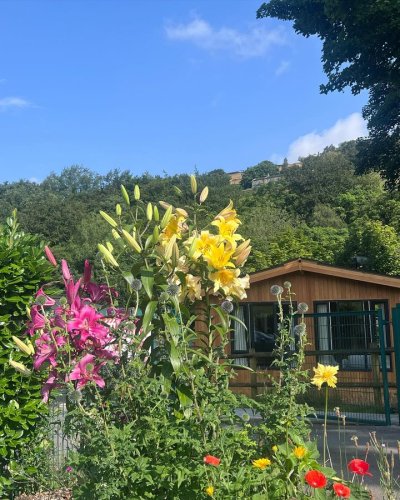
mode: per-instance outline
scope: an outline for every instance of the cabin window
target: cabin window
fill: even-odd
[[[368,300],[364,301],[328,301],[315,303],[314,312],[321,314],[315,317],[316,339],[317,350],[332,351],[332,354],[321,355],[318,361],[325,364],[338,364],[341,370],[371,370],[371,355],[366,352],[369,348],[378,346],[379,333],[377,323],[372,315],[363,315],[362,311],[382,310],[384,322],[384,331],[385,345],[388,346],[390,342],[390,335],[386,321],[388,317],[388,306],[387,301]],[[387,366],[390,370],[390,355],[387,355]],[[339,313],[336,315],[330,315],[325,313]],[[346,313],[341,316],[340,313]]]
[[[232,340],[232,353],[237,354],[244,353],[248,353],[250,348],[257,353],[271,353],[275,348],[275,342],[278,330],[279,317],[278,303],[266,302],[264,303],[247,303],[238,305],[235,315],[246,325],[246,329],[240,322],[235,322],[235,325]],[[261,357],[257,358],[257,368],[262,369],[270,367],[273,358],[269,356],[265,358]],[[235,359],[235,363],[240,365],[249,366],[248,358],[244,357]],[[283,304],[285,317],[289,312],[289,304]]]

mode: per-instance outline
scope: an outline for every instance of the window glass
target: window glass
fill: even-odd
[[[276,329],[276,314],[274,304],[253,304],[251,308],[253,327],[253,346],[256,352],[272,352],[275,347]]]

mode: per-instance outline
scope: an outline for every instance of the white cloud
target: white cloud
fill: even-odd
[[[275,75],[278,76],[282,75],[284,73],[289,69],[290,63],[291,62],[287,61],[283,60],[279,65],[275,71]]]
[[[232,28],[222,27],[217,29],[213,27],[206,21],[200,18],[197,18],[186,24],[168,24],[165,28],[165,32],[168,38],[172,40],[185,41],[191,42],[203,49],[211,51],[228,51],[243,58],[262,57],[273,45],[281,45],[285,43],[285,36],[281,29],[268,30],[264,27],[254,27],[245,32],[241,32]]]
[[[30,102],[18,97],[6,97],[0,99],[0,111],[3,111],[12,108],[25,108],[31,106]]]
[[[367,129],[366,124],[360,113],[354,113],[343,119],[340,119],[331,127],[319,133],[315,131],[302,136],[293,141],[290,145],[286,156],[289,162],[297,161],[299,157],[303,157],[312,154],[322,152],[325,147],[332,145],[336,146],[343,142],[356,139],[367,135]]]

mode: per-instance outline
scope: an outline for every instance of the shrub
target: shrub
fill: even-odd
[[[22,337],[27,319],[27,307],[32,299],[32,294],[42,283],[51,279],[54,271],[44,257],[43,250],[43,244],[34,236],[20,232],[15,210],[1,229],[0,238],[0,320],[1,324],[0,339],[0,466],[3,472],[0,478],[0,491],[6,491],[10,484],[10,478],[5,468],[10,462],[18,457],[18,451],[30,441],[34,427],[40,415],[47,412],[46,406],[41,405],[40,388],[40,378],[36,375],[25,377],[14,369],[9,363],[10,358],[17,362],[24,362],[29,356],[17,349],[11,336]]]

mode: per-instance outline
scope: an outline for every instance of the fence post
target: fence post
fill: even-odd
[[[383,313],[381,309],[377,310],[378,319],[379,341],[380,345],[381,359],[381,367],[383,387],[384,404],[386,425],[391,425],[390,404],[390,399],[388,381],[387,367],[386,358],[386,351],[384,334],[383,321]]]
[[[377,409],[381,407],[382,401],[381,386],[380,388],[381,372],[379,358],[380,356],[378,352],[371,352],[371,360],[373,379],[373,383],[374,403]],[[378,342],[373,342],[369,345],[373,349],[378,349]]]
[[[399,424],[400,426],[400,400],[399,396],[400,384],[400,304],[396,304],[398,305],[392,309],[393,340],[395,355],[395,369],[397,392],[397,408],[398,412]]]

